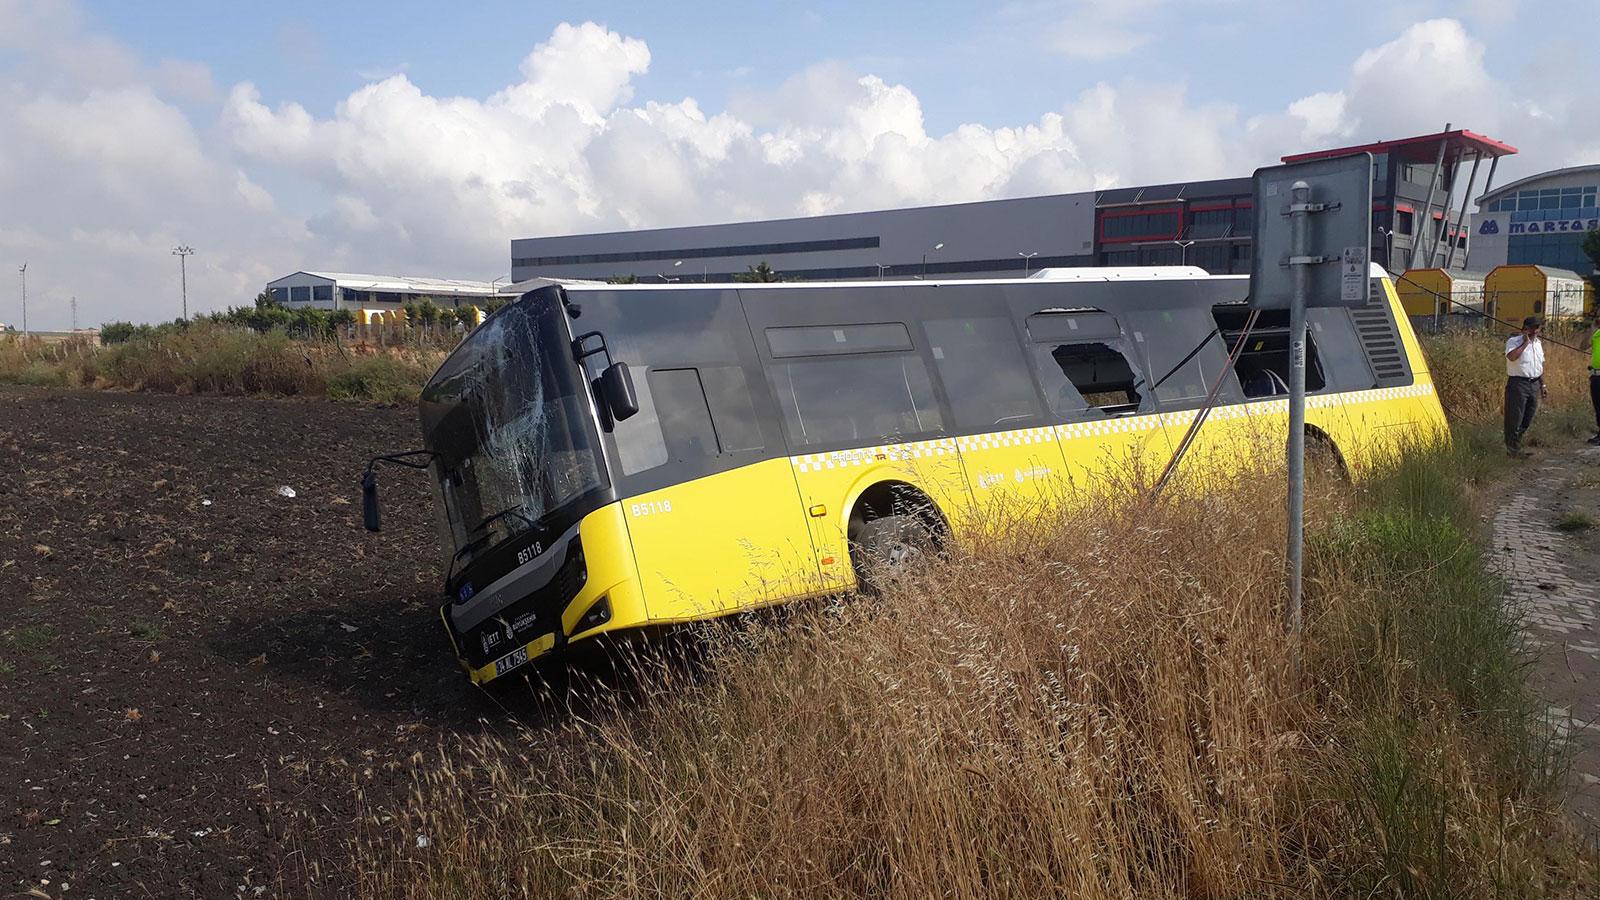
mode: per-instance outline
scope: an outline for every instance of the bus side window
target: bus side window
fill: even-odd
[[[1034,344],[1032,348],[1039,369],[1044,376],[1047,395],[1054,413],[1064,416],[1088,414],[1094,417],[1125,415],[1139,411],[1147,401],[1139,389],[1142,383],[1126,356],[1110,341],[1065,344]]]
[[[1249,399],[1287,395],[1290,366],[1288,312],[1281,310],[1263,310],[1253,327],[1235,364],[1234,372],[1244,396]],[[1213,315],[1226,348],[1232,350],[1239,338],[1250,311],[1243,303],[1213,306]],[[1326,380],[1312,333],[1307,329],[1306,392],[1315,392],[1326,388]]]
[[[923,323],[935,362],[936,371],[948,394],[957,428],[987,430],[1000,426],[1022,427],[1035,421],[1041,413],[1038,393],[1025,361],[1018,353],[1018,340],[1012,320],[1007,317],[929,320]]]
[[[941,430],[943,425],[925,364],[913,353],[877,353],[778,361],[767,371],[792,445],[844,445],[867,446],[897,442],[902,438]]]
[[[702,366],[699,371],[720,448],[723,453],[762,449],[765,445],[759,422],[755,412],[746,371],[742,366]]]
[[[655,407],[670,458],[675,460],[696,459],[717,455],[718,447],[710,411],[699,374],[694,368],[653,370],[647,374]]]

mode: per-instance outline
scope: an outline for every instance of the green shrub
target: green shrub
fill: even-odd
[[[359,357],[344,370],[331,376],[327,383],[327,394],[330,398],[387,402],[411,401],[415,399],[430,370],[422,365],[396,356],[385,355]]]

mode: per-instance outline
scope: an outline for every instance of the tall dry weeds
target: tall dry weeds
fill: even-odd
[[[356,351],[331,341],[295,339],[281,332],[260,333],[233,326],[197,323],[182,329],[168,330],[105,347],[95,347],[80,339],[52,344],[18,338],[0,339],[0,381],[40,386],[112,388],[172,393],[265,394],[284,396],[314,396],[387,402],[412,400],[448,352],[429,345],[405,345]]]
[[[1412,456],[1357,489],[1327,477],[1314,482],[1306,639],[1295,646],[1281,630],[1282,476],[1252,473],[1229,489],[1173,491],[1162,503],[1092,504],[1042,520],[1022,518],[891,584],[883,594],[706,627],[692,661],[628,643],[618,650],[628,690],[605,678],[562,697],[583,700],[548,728],[442,746],[437,762],[420,766],[412,800],[401,809],[373,810],[351,846],[351,879],[370,896],[889,897],[1585,896],[1595,874],[1555,815],[1549,731],[1522,683],[1516,623],[1463,529],[1457,450]]]
[[[423,776],[398,831],[428,840],[396,864],[390,829],[360,849],[362,890],[371,894],[486,896],[1238,896],[1303,882],[1302,852],[1327,840],[1301,813],[1292,789],[1305,762],[1308,717],[1279,624],[1281,512],[1236,493],[1107,514],[1085,511],[1044,521],[1017,521],[1008,538],[957,549],[924,572],[899,579],[880,597],[812,607],[782,624],[713,625],[704,682],[651,681],[642,708],[594,722],[570,721],[559,737],[529,732],[514,742],[472,740]]]

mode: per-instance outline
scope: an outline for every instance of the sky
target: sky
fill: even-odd
[[[1243,176],[1287,153],[1463,127],[1515,145],[1522,152],[1501,162],[1498,183],[1552,168],[1600,162],[1600,0],[1344,0],[997,0],[989,3],[889,2],[512,3],[92,2],[85,0],[0,0],[0,321],[21,324],[19,266],[26,262],[30,328],[68,328],[75,296],[79,323],[170,320],[180,313],[178,244],[188,245],[188,307],[201,312],[250,303],[268,280],[303,268],[490,280],[508,274],[510,239],[1023,196],[1165,181]]]

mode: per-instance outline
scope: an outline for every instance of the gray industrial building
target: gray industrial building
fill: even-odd
[[[511,246],[513,282],[538,276],[602,279],[629,274],[644,279],[725,281],[763,261],[785,276],[808,280],[891,278],[1022,276],[1027,269],[1094,265],[1095,193],[1081,193],[754,222],[513,240]]]
[[[1217,275],[1250,271],[1254,215],[1251,177],[1237,177],[1035,197],[743,223],[517,239],[511,242],[513,281],[539,277],[605,279],[619,276],[680,281],[725,281],[764,261],[784,277],[806,280],[939,277],[944,278],[1016,276],[1044,267],[1197,265]],[[1491,186],[1498,158],[1515,152],[1515,148],[1469,131],[1447,129],[1438,133],[1285,156],[1286,163],[1364,152],[1373,154],[1373,260],[1395,272],[1418,265],[1458,268],[1466,265],[1465,207],[1483,168],[1485,187]]]

